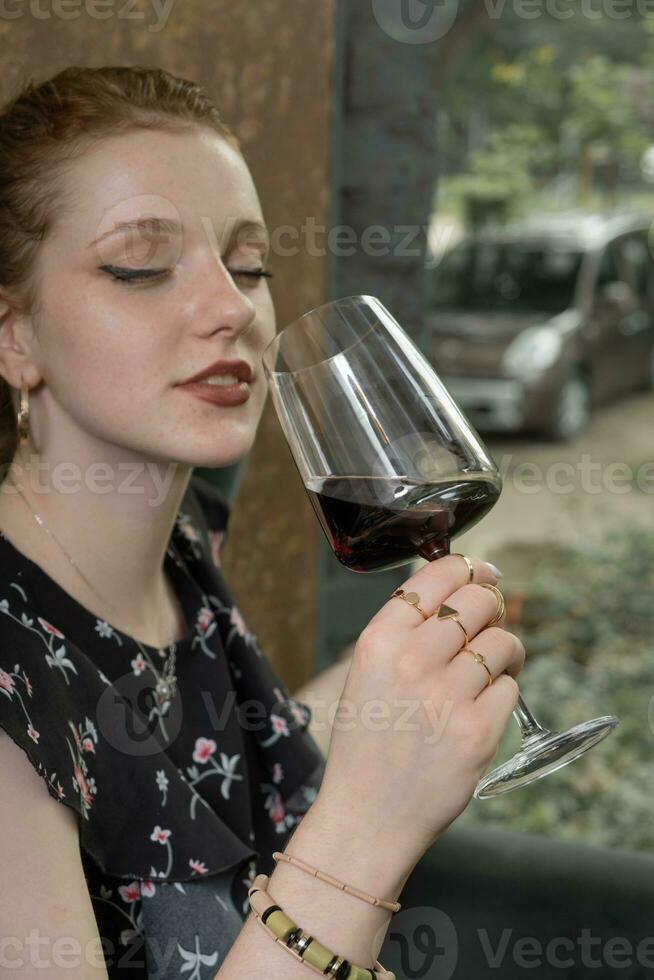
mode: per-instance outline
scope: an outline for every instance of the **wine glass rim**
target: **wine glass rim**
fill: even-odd
[[[355,300],[363,300],[368,301],[372,300],[378,303],[380,302],[376,297],[366,294],[354,294],[327,301],[306,312],[299,317],[287,324],[280,333],[287,329],[306,317],[328,307],[332,307],[347,302]]]
[[[363,336],[358,338],[337,353],[321,359],[314,364],[301,368],[297,368],[291,371],[275,371],[266,364],[266,356],[284,333],[304,319],[324,309],[354,300],[363,301],[373,301],[381,306],[380,300],[373,296],[365,294],[353,294],[323,303],[308,311],[289,323],[273,337],[263,350],[261,357],[264,368],[270,375],[297,374],[313,370],[327,363],[337,357],[350,350],[365,339],[374,328],[373,324]]]

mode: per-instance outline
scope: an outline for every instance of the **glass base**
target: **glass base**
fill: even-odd
[[[619,723],[619,718],[608,714],[578,725],[564,732],[550,732],[545,730],[534,735],[523,742],[522,748],[517,754],[482,778],[475,789],[474,795],[478,800],[494,797],[529,784],[566,765],[579,757],[610,734]]]

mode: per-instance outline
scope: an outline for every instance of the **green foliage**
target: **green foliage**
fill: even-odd
[[[538,571],[527,597],[522,626],[518,631],[527,649],[527,663],[519,680],[527,701],[540,723],[560,730],[605,713],[619,716],[621,725],[603,742],[578,760],[532,785],[493,800],[473,801],[461,819],[466,823],[507,825],[517,830],[588,841],[617,848],[649,850],[654,847],[654,823],[651,818],[651,789],[654,771],[654,536],[635,529],[608,535],[601,545],[590,546],[583,553],[571,550],[538,557]],[[512,721],[494,763],[509,757],[519,747],[518,728]]]
[[[636,106],[626,97],[627,85],[627,71],[625,66],[613,63],[603,55],[595,55],[571,67],[568,71],[570,116],[567,121],[567,129],[578,145],[585,144],[605,146],[613,154],[632,164],[637,164],[649,141],[636,116]]]
[[[544,16],[533,22],[514,17],[508,5],[492,30],[483,35],[454,72],[439,97],[441,108],[438,130],[439,161],[442,189],[438,196],[441,206],[452,198],[455,205],[470,194],[482,197],[503,193],[519,208],[558,174],[578,174],[577,194],[580,200],[591,196],[593,169],[598,163],[611,165],[602,178],[608,199],[613,199],[618,166],[636,172],[643,152],[654,138],[654,71],[654,18],[642,19],[635,14],[625,21],[578,16],[566,22],[566,28]]]
[[[448,195],[455,205],[469,215],[475,202],[497,202],[498,207],[502,203],[501,217],[506,218],[519,214],[530,193],[532,185],[531,172],[539,156],[540,134],[538,127],[518,124],[514,124],[490,135],[486,150],[474,153],[471,158],[469,173],[448,180]]]

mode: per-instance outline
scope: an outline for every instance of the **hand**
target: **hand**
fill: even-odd
[[[335,718],[324,777],[316,804],[383,847],[401,848],[411,868],[468,804],[478,780],[497,751],[499,740],[517,702],[518,687],[515,679],[524,664],[525,652],[521,640],[498,625],[487,627],[498,611],[496,595],[479,584],[498,582],[487,563],[473,558],[474,584],[468,584],[468,568],[460,556],[451,555],[424,566],[403,585],[405,592],[418,592],[421,608],[431,617],[426,620],[405,600],[396,596],[388,600],[365,628],[358,640]],[[465,637],[457,622],[432,616],[443,603],[456,609],[470,639],[472,649],[483,656],[493,677],[491,686],[486,668],[463,649]]]
[[[342,694],[354,651],[354,643],[342,651],[335,663],[316,675],[304,686],[293,692],[292,697],[310,707],[311,715],[308,730],[324,756],[328,755],[331,735],[333,706],[337,705]]]

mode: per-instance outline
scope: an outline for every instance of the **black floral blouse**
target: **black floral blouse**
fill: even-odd
[[[152,690],[165,665],[166,653],[136,642],[83,607],[0,532],[0,723],[42,776],[51,795],[78,814],[82,862],[110,978],[211,980],[219,969],[250,910],[246,892],[256,874],[273,872],[272,851],[282,848],[317,794],[324,770],[324,757],[308,730],[311,708],[293,699],[270,665],[225,585],[220,560],[230,510],[220,492],[203,477],[193,475],[180,507],[166,554],[167,567],[191,629],[176,645],[177,693],[168,707],[157,704]]]

